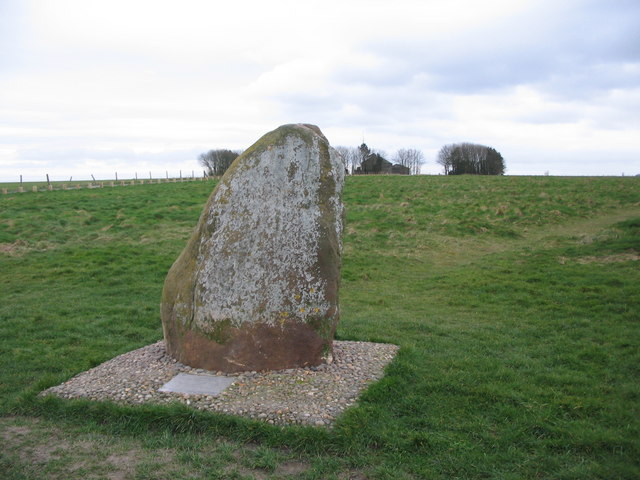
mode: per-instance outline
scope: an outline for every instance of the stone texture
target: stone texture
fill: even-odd
[[[283,126],[267,134],[236,159],[214,190],[186,247],[167,275],[163,292],[161,312],[167,350],[176,360],[193,367],[226,372],[254,370],[273,370],[317,365],[331,358],[332,342],[339,316],[339,288],[343,210],[341,196],[344,179],[344,164],[318,128],[311,125],[296,124]]]

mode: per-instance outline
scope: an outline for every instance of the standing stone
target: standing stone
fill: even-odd
[[[161,310],[165,341],[168,352],[179,361],[193,367],[228,372],[255,370],[273,370],[316,365],[331,359],[333,338],[339,317],[338,294],[340,275],[343,218],[342,191],[346,167],[317,126],[302,124],[284,125],[265,135],[234,161],[214,190],[186,247],[168,273],[164,286]]]

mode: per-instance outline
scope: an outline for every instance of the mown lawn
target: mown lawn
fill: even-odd
[[[212,181],[0,195],[0,416],[0,472],[12,479],[67,478],[160,478],[447,479],[629,479],[640,478],[640,262],[640,178],[375,176],[347,178],[344,197],[347,211],[342,277],[340,339],[392,342],[402,347],[381,381],[372,386],[332,430],[299,427],[279,428],[258,422],[192,411],[185,407],[129,407],[36,397],[38,392],[117,355],[158,340],[162,335],[158,309],[164,276],[186,242],[213,185]]]

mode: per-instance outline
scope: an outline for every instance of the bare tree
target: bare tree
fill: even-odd
[[[353,174],[358,166],[360,165],[360,153],[359,148],[342,146],[338,146],[334,148],[336,149],[343,160],[348,173]]]
[[[207,169],[207,174],[211,176],[216,176],[223,175],[236,158],[241,154],[241,151],[233,151],[225,149],[218,149],[214,150],[211,150],[205,153],[200,154],[198,158],[202,166]]]
[[[453,152],[455,145],[451,144],[450,145],[446,145],[441,148],[438,154],[436,162],[442,166],[444,171],[444,174],[447,175],[449,174],[452,168],[452,158]]]
[[[420,173],[421,167],[425,162],[424,155],[420,150],[410,148],[412,149],[402,149],[398,150],[394,158],[395,163],[399,164],[405,167],[409,168],[411,174],[416,175]]]

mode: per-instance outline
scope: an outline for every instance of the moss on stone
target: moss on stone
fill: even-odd
[[[231,337],[233,327],[232,323],[230,319],[226,319],[224,320],[220,320],[210,323],[211,329],[205,332],[201,332],[205,337],[223,346]]]

